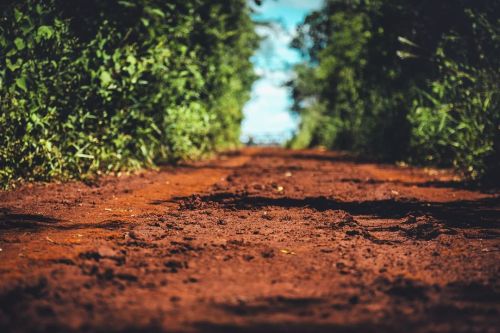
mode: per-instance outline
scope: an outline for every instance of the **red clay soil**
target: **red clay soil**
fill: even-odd
[[[255,148],[221,156],[215,160],[119,177],[107,177],[95,184],[80,183],[27,185],[14,191],[0,193],[0,332],[418,332],[498,332],[500,327],[500,241],[500,196],[498,192],[466,188],[448,172],[365,163],[338,153]]]

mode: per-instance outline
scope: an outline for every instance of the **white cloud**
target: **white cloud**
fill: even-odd
[[[301,61],[299,53],[289,47],[295,31],[296,26],[300,23],[310,10],[320,8],[323,0],[266,0],[258,10],[257,19],[275,21],[270,27],[262,26],[257,27],[257,32],[262,36],[266,37],[257,53],[252,59],[256,73],[262,78],[253,85],[252,97],[245,107],[244,111],[245,117],[242,127],[243,136],[266,134],[280,134],[289,133],[282,138],[286,139],[298,126],[298,118],[289,112],[292,102],[288,88],[282,85],[293,76],[292,66]]]
[[[262,42],[260,48],[257,53],[253,58],[254,63],[256,67],[261,69],[286,70],[294,63],[298,62],[300,59],[299,53],[289,47],[293,37],[291,34],[278,25],[273,24],[271,27],[258,27],[257,32],[265,38]]]
[[[288,112],[291,102],[287,88],[277,85],[272,81],[267,78],[258,81],[254,87],[252,95],[252,100],[246,105],[244,110],[245,118],[242,129],[243,135],[280,134],[286,134],[292,132],[297,127],[297,119]]]
[[[300,10],[305,12],[313,10],[320,8],[324,1],[322,0],[276,0],[278,1],[272,0],[266,0],[261,7],[261,11],[289,10],[293,9],[296,10]]]
[[[313,10],[320,8],[323,2],[323,0],[279,0],[277,1],[280,5],[285,6],[289,6],[294,8],[301,9],[306,11]]]

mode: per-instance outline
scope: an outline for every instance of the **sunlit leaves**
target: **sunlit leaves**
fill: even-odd
[[[23,76],[21,77],[16,78],[15,82],[17,87],[24,91],[25,92],[27,92],[27,86],[26,77]]]
[[[17,50],[21,51],[22,50],[25,48],[25,44],[23,40],[19,37],[14,40],[15,47],[16,45]]]
[[[44,25],[43,25],[38,28],[36,36],[37,41],[41,41],[43,39],[49,39],[53,36],[54,32],[54,31],[51,27]]]
[[[249,59],[258,41],[249,16],[250,12],[245,1],[240,0],[229,3],[219,0],[209,2],[195,1],[125,1],[77,0],[70,2],[61,0],[29,1],[2,7],[5,23],[0,31],[0,59],[5,65],[0,71],[0,186],[21,177],[28,180],[79,177],[98,171],[113,171],[140,167],[158,162],[197,157],[213,150],[238,144],[242,108],[254,77]]]
[[[106,87],[112,82],[112,78],[109,72],[103,70],[100,75],[101,86]]]

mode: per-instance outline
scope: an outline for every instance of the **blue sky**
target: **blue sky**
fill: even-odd
[[[262,6],[256,8],[257,12],[253,18],[260,21],[267,21],[271,20],[274,22],[271,27],[256,27],[259,35],[266,37],[252,59],[257,74],[262,76],[253,86],[251,99],[244,108],[245,117],[242,127],[242,135],[244,141],[249,135],[256,136],[266,134],[283,135],[283,141],[297,128],[299,120],[289,112],[292,102],[289,90],[281,85],[294,75],[290,67],[301,61],[299,54],[289,47],[297,26],[311,10],[321,8],[322,0],[265,0]]]

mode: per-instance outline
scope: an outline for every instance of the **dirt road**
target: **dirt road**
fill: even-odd
[[[364,163],[338,153],[255,148],[221,156],[211,161],[150,171],[137,175],[106,178],[96,184],[73,183],[25,186],[18,190],[0,193],[0,332],[398,332],[497,332],[500,325],[500,230],[500,197],[498,193],[467,189],[446,172]]]

